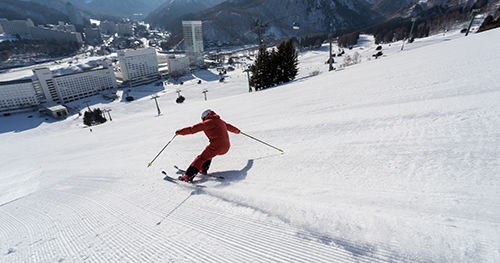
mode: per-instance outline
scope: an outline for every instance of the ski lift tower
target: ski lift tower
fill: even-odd
[[[258,35],[259,39],[259,47],[261,47],[263,46],[263,42],[262,38],[261,29],[268,27],[268,24],[293,16],[297,15],[297,14],[306,11],[304,10],[303,10],[296,13],[270,21],[264,24],[262,23],[262,19],[258,19],[254,20],[255,22],[255,26],[253,27],[247,32],[244,35],[255,30],[257,30]],[[297,18],[297,21],[293,23],[293,28],[295,29],[299,29],[300,27],[298,20]]]
[[[256,25],[248,31],[250,32],[254,30],[257,30],[259,39],[259,47],[262,47],[263,43],[261,32],[261,29],[269,26],[267,24],[263,25],[262,23],[262,19],[259,19],[255,20],[255,22]]]
[[[248,68],[243,71],[244,72],[248,73],[247,74],[248,83],[249,91],[250,92],[252,92],[252,87],[250,85],[250,79],[249,74],[251,71],[251,67],[249,66]]]
[[[480,11],[480,9],[473,9],[471,15],[471,19],[465,35],[466,36],[468,35],[474,20],[477,15]]]

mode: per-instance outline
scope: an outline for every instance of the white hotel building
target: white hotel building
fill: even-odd
[[[0,113],[12,113],[29,109],[34,109],[32,107],[48,105],[63,104],[95,95],[102,91],[110,89],[117,88],[117,83],[113,68],[110,61],[104,61],[102,67],[100,68],[64,75],[54,76],[48,68],[37,68],[33,70],[33,79],[16,80],[14,81],[0,82]]]
[[[12,109],[29,108],[40,104],[37,94],[33,86],[31,79],[26,79],[22,80],[19,80],[3,82],[0,82],[0,111],[8,109]]]
[[[148,49],[132,50],[121,50],[117,52],[120,65],[123,77],[123,81],[129,81],[131,86],[137,86],[146,84],[151,83],[159,79],[158,62],[155,48],[146,48]]]
[[[173,55],[167,58],[168,67],[168,70],[171,76],[175,77],[183,75],[189,73],[190,68],[189,67],[189,58],[186,56],[179,57],[175,57],[175,55]]]
[[[48,68],[37,68],[33,70],[34,76],[33,85],[35,89],[43,91],[46,102],[55,102],[61,104],[70,102],[95,95],[102,91],[114,88],[117,89],[117,84],[113,69],[110,61],[104,61],[102,68],[58,76],[53,76]]]

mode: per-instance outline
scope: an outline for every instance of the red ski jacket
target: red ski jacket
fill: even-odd
[[[230,144],[229,137],[227,131],[229,131],[236,134],[240,133],[240,130],[232,125],[223,121],[216,113],[212,111],[206,116],[204,121],[189,127],[184,128],[177,131],[177,134],[181,135],[185,135],[194,134],[199,132],[204,131],[210,142],[210,146],[218,148],[229,148]]]

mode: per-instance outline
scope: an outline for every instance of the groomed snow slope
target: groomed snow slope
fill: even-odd
[[[363,55],[363,63],[331,72],[327,71],[328,48],[301,54],[300,75],[294,82],[258,92],[248,93],[246,74],[239,69],[229,72],[226,83],[219,83],[214,72],[198,72],[182,86],[165,86],[160,89],[153,85],[137,88],[130,94],[138,100],[129,103],[124,101],[106,102],[93,96],[91,107],[110,108],[113,121],[88,129],[77,114],[58,122],[21,114],[0,118],[0,262],[500,262],[500,85],[498,81],[500,33],[498,29],[465,37],[457,33],[418,40],[401,51],[399,44],[383,45],[384,57],[365,61],[375,50],[375,45],[367,40],[346,53],[351,55],[356,51]],[[210,172],[227,178],[222,182],[205,178],[206,189],[198,189],[163,181],[161,171],[177,177],[174,165],[186,168],[207,143],[205,135],[177,136],[150,168],[146,167],[178,129],[198,122],[201,111],[212,108],[225,120],[251,135],[283,149],[282,153],[244,136],[231,134],[232,147],[228,154],[214,159]],[[175,104],[176,90],[180,87],[187,101],[182,104]],[[162,114],[158,116],[151,95],[157,93]],[[308,76],[315,70],[323,71],[318,76]],[[201,91],[208,88],[206,102]]]

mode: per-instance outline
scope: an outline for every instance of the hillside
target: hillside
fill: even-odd
[[[5,18],[9,20],[25,20],[29,18],[37,25],[44,25],[48,23],[56,24],[60,21],[68,21],[69,23],[69,18],[66,13],[58,9],[45,6],[39,3],[14,0],[0,0],[0,18]]]
[[[358,0],[341,1],[337,0],[330,2],[316,0],[300,1],[290,1],[280,0],[260,1],[227,1],[215,6],[196,13],[187,14],[172,20],[172,17],[162,18],[165,14],[169,14],[168,6],[157,10],[146,18],[146,21],[156,27],[160,27],[173,32],[173,34],[182,33],[180,29],[182,20],[199,20],[204,21],[204,39],[213,40],[235,42],[235,40],[244,41],[249,40],[254,44],[257,37],[257,32],[248,33],[249,29],[255,26],[255,20],[261,19],[263,25],[267,25],[262,31],[263,35],[273,34],[278,39],[298,35],[298,31],[292,28],[293,22],[300,22],[300,33],[334,32],[368,25],[381,17],[377,13],[372,12],[366,2]]]
[[[184,15],[192,13],[196,13],[219,4],[225,0],[190,0],[188,1],[172,0],[165,2],[147,15],[144,20],[146,21],[154,27],[165,27],[165,25],[169,24],[176,19]]]
[[[59,21],[70,22],[67,16],[66,3],[70,1],[80,15],[87,19],[91,18],[105,20],[120,21],[124,18],[142,19],[165,2],[165,0],[73,0],[69,1],[65,0],[26,0],[22,1],[16,0],[0,0],[0,18],[7,18],[10,20],[14,20],[30,18],[37,24],[46,24],[48,23],[55,24]]]
[[[126,17],[138,19],[143,19],[143,18],[165,2],[165,0],[94,0],[92,1],[86,1],[85,8],[92,10],[96,13],[108,14],[120,17]]]
[[[113,120],[91,129],[83,126],[81,118],[76,113],[61,121],[46,120],[32,113],[0,117],[0,255],[0,262],[82,262],[413,262],[500,262],[500,164],[500,104],[500,89],[496,73],[500,63],[500,30],[495,29],[466,37],[456,32],[416,40],[401,51],[401,42],[383,45],[384,56],[378,59],[370,58],[376,52],[373,37],[365,36],[346,55],[361,54],[363,63],[341,68],[342,59],[337,57],[336,71],[327,72],[328,46],[300,54],[300,73],[296,80],[288,84],[252,93],[248,92],[247,77],[240,67],[228,73],[225,83],[220,83],[216,71],[199,71],[184,79],[184,85],[146,86],[134,88],[131,94],[136,100],[129,103],[122,100],[107,102],[98,97],[91,98],[91,107],[110,108]],[[146,166],[179,129],[199,122],[201,112],[208,108],[215,110],[223,119],[255,137],[283,149],[282,153],[241,135],[231,134],[232,147],[228,154],[214,158],[210,173],[226,177],[222,182],[205,178],[204,190],[163,181],[162,170],[173,176],[177,175],[173,165],[186,168],[207,143],[205,135],[177,136],[150,168]],[[186,99],[183,104],[175,104],[177,88]],[[160,116],[150,95],[159,94]],[[206,102],[202,89],[208,89]],[[80,100],[69,106],[82,105]]]

